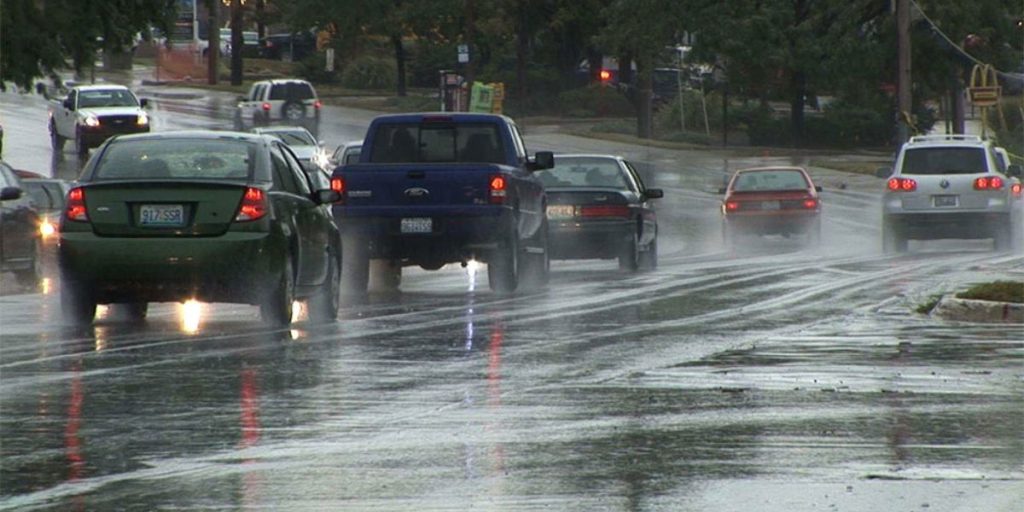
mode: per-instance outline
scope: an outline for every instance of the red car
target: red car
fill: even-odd
[[[738,170],[732,177],[727,187],[720,190],[725,196],[721,206],[723,225],[723,235],[725,242],[731,246],[735,245],[738,237],[744,235],[759,235],[804,236],[808,245],[819,244],[821,236],[821,200],[819,194],[821,187],[815,185],[805,169],[798,167],[758,167]]]

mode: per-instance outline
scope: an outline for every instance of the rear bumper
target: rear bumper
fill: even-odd
[[[730,213],[725,216],[725,220],[730,229],[746,234],[757,234],[761,235],[776,234],[784,235],[805,233],[815,227],[820,220],[820,212],[814,211],[781,211],[768,214],[760,212],[752,213]]]
[[[1011,215],[1005,212],[994,213],[990,212],[952,212],[938,214],[934,213],[920,214],[890,214],[884,215],[883,221],[898,235],[903,238],[923,240],[946,239],[983,239],[996,237],[998,232],[1011,222]]]
[[[632,240],[638,224],[634,221],[624,219],[620,221],[583,222],[569,221],[557,221],[549,223],[549,250],[552,259],[609,259],[617,257]]]
[[[58,262],[63,278],[74,280],[95,293],[98,303],[134,301],[164,302],[194,299],[211,302],[257,303],[265,291],[276,282],[276,269],[282,268],[285,247],[283,241],[277,244],[274,237],[265,233],[228,233],[219,237],[180,239],[125,238],[99,237],[91,233],[67,233],[62,235],[58,251]]]

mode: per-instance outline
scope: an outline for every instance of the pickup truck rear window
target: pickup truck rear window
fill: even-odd
[[[952,148],[928,147],[929,148],[908,149],[904,155],[904,160],[901,173],[913,175],[971,174],[988,173],[984,149],[979,147],[956,147]]]
[[[457,124],[439,123],[396,123],[379,125],[374,136],[374,143],[369,162],[378,163],[429,163],[433,162],[506,163],[505,152],[498,126],[491,123],[461,123]]]

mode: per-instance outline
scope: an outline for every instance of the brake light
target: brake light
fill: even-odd
[[[265,103],[262,103],[261,107],[263,111],[268,112],[272,109],[272,105],[268,102],[263,102]]]
[[[65,218],[70,221],[85,222],[89,220],[86,207],[84,189],[80,188],[75,188],[70,190],[66,201]]]
[[[908,192],[916,190],[917,184],[915,180],[907,178],[897,177],[893,177],[888,180],[887,186],[890,191],[899,192]]]
[[[803,207],[806,209],[815,209],[819,206],[819,201],[814,198],[810,198],[803,200]]]
[[[340,204],[345,203],[345,191],[346,193],[345,181],[343,177],[337,176],[339,177],[332,177],[330,181],[330,188],[339,194],[339,198],[336,202]]]
[[[258,220],[266,215],[267,211],[267,201],[266,194],[262,189],[249,187],[244,194],[235,219],[236,222],[245,222]]]
[[[322,104],[320,100],[316,100],[313,104],[314,108],[316,109],[320,109],[322,106]]]
[[[734,201],[730,200],[732,201],[726,201],[725,203],[725,207],[726,211],[738,211],[740,206],[740,205],[738,201]]]
[[[1014,197],[1021,197],[1022,195],[1022,191],[1024,191],[1024,186],[1023,188],[1021,183],[1016,183],[1011,186],[1011,191]]]
[[[507,180],[502,176],[498,175],[491,178],[489,185],[490,192],[489,193],[490,202],[493,204],[500,204],[504,203],[507,196]]]
[[[585,205],[580,208],[580,216],[585,218],[602,217],[630,217],[630,212],[629,207],[625,205]]]
[[[1004,181],[1001,177],[995,176],[989,177],[980,177],[974,180],[974,190],[1001,190],[1004,185]]]

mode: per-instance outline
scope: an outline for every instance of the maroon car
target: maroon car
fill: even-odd
[[[805,169],[798,167],[758,167],[738,170],[732,177],[727,187],[720,190],[724,197],[721,207],[723,223],[723,238],[728,245],[735,246],[738,238],[745,235],[759,235],[803,236],[808,245],[819,244],[821,236],[821,200],[819,194],[821,187],[815,185]]]

